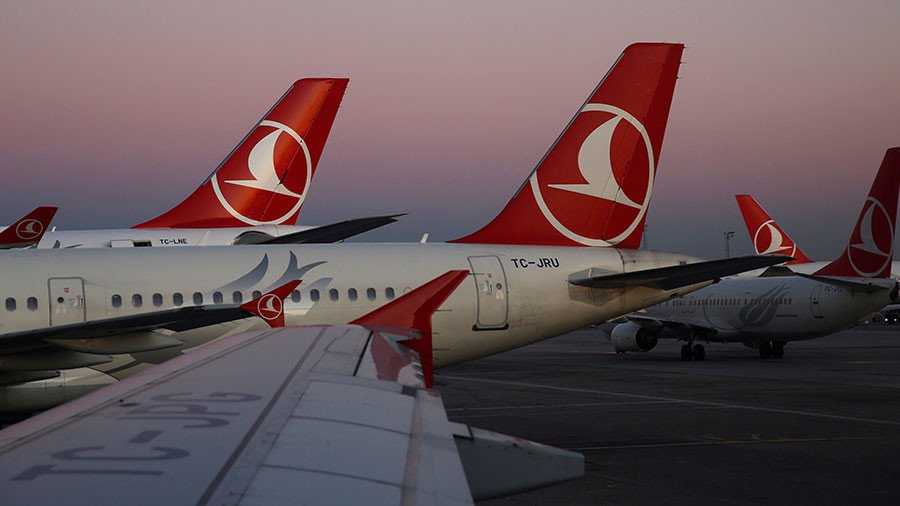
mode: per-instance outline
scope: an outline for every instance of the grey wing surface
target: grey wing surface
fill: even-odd
[[[584,459],[581,455],[448,422],[439,394],[423,387],[419,356],[398,342],[405,337],[354,325],[279,328],[231,336],[0,431],[0,476],[3,504],[38,504],[64,501],[68,504],[306,503],[311,504],[471,504],[474,499],[501,495],[582,475]],[[466,471],[484,473],[468,481]]]

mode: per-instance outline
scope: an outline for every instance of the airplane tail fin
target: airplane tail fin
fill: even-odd
[[[9,226],[0,233],[0,249],[21,248],[31,246],[38,243],[48,229],[51,222],[58,208],[50,206],[42,206],[35,209]]]
[[[133,228],[198,228],[241,227],[259,225],[293,224],[298,216],[349,80],[334,78],[314,78],[297,80],[205,181],[181,203],[158,217],[137,225]]]
[[[898,197],[900,190],[900,147],[894,147],[887,150],[846,248],[840,257],[813,274],[815,275],[860,277],[869,278],[886,278],[890,276],[891,269]]]
[[[757,255],[772,254],[782,254],[796,258],[785,265],[810,263],[811,261],[799,248],[796,244],[759,204],[752,196],[745,194],[735,196],[749,235],[754,245],[755,250]]]
[[[574,246],[616,246],[624,248],[639,248],[683,49],[683,44],[655,43],[636,43],[626,49],[541,160],[523,185],[496,218],[480,230],[450,242],[492,244],[516,244]]]
[[[275,288],[268,292],[241,305],[240,308],[256,316],[262,318],[271,328],[279,328],[285,326],[284,306],[284,301],[301,282],[302,280],[297,279],[288,282]]]
[[[391,302],[349,323],[372,327],[385,326],[416,330],[421,335],[419,339],[401,341],[401,343],[418,353],[422,366],[425,383],[428,388],[433,387],[433,372],[434,368],[431,326],[432,315],[470,273],[465,270],[452,270],[405,294]]]

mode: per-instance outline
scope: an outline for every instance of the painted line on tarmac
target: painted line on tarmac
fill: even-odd
[[[622,449],[662,448],[669,447],[704,446],[727,445],[770,444],[795,443],[824,442],[868,440],[884,439],[885,438],[867,437],[836,437],[832,438],[787,438],[765,439],[733,440],[703,441],[670,443],[623,445],[595,446],[565,448],[571,451],[611,450]]]
[[[707,406],[792,415],[829,419],[877,424],[884,425],[900,426],[900,421],[873,419],[831,414],[777,408],[773,408],[707,401],[703,401],[656,396],[578,388],[563,387],[503,380],[498,380],[441,375],[442,378],[457,380],[497,384],[531,388],[539,388],[552,390],[605,395],[660,401],[671,401],[702,406]]]
[[[519,409],[552,408],[579,407],[607,406],[624,405],[664,404],[671,403],[680,403],[683,401],[672,400],[670,401],[635,401],[613,402],[585,403],[558,404],[548,405],[520,405],[498,406],[485,406],[471,407],[449,408],[445,410],[449,412],[454,411],[471,411],[494,410]]]

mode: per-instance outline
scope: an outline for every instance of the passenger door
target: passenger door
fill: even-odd
[[[810,297],[811,311],[814,318],[823,318],[823,315],[821,305],[821,293],[823,289],[823,285],[816,285],[813,289]]]
[[[84,284],[82,278],[50,278],[48,282],[49,297],[50,325],[56,326],[74,323],[85,322],[85,311]]]
[[[500,330],[508,328],[508,290],[505,273],[497,256],[474,256],[468,258],[472,271],[476,289],[477,313],[476,322],[472,330]]]

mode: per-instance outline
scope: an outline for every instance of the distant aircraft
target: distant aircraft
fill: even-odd
[[[757,254],[767,254],[771,253],[784,254],[796,259],[785,264],[790,266],[792,271],[810,274],[824,267],[828,262],[810,260],[782,228],[749,194],[735,195],[749,235]],[[895,279],[900,278],[900,261],[891,261],[891,276]],[[748,276],[754,273],[743,273]]]
[[[440,396],[431,387],[432,315],[469,274],[468,270],[450,271],[348,325],[287,327],[235,335],[0,431],[0,473],[4,504],[49,504],[74,502],[88,504],[146,504],[217,504],[241,498],[257,504],[467,504],[584,476],[583,455],[448,421]]]
[[[6,249],[28,247],[37,244],[48,230],[53,217],[57,211],[58,207],[42,206],[35,209],[9,226],[0,228],[0,249]]]
[[[810,274],[791,270],[814,265],[810,262],[783,267],[772,267],[758,277],[735,277],[726,279],[689,295],[671,300],[626,317],[627,321],[611,327],[610,338],[617,352],[648,351],[654,348],[663,330],[671,330],[678,339],[688,341],[681,349],[682,360],[705,359],[705,348],[696,341],[719,342],[739,342],[758,349],[761,358],[782,358],[786,342],[825,336],[850,327],[898,298],[898,282],[890,278],[900,175],[900,148],[890,148],[887,152],[844,251],[836,261],[816,267]],[[773,226],[766,232],[777,239],[774,247],[765,242],[757,250],[804,256],[779,228]],[[754,228],[769,227],[771,219],[753,221],[762,224]]]
[[[322,227],[294,226],[306,196],[349,80],[342,78],[313,78],[297,80],[202,184],[181,203],[158,217],[128,229],[92,230],[46,230],[37,248],[106,247],[163,247],[250,244],[320,243],[335,242],[395,221],[396,215],[354,219]]]
[[[168,307],[236,304],[294,278],[307,280],[286,302],[289,324],[335,324],[349,322],[427,281],[434,272],[463,269],[472,273],[466,285],[451,296],[435,316],[435,364],[444,366],[497,353],[549,338],[696,290],[721,277],[786,261],[789,257],[744,257],[705,262],[687,255],[638,250],[683,48],[681,44],[646,43],[629,46],[515,195],[495,219],[475,233],[449,243],[353,244],[187,248],[17,250],[0,256],[0,303],[6,300],[0,344],[0,368],[9,387],[0,389],[0,410],[12,411],[49,405],[67,396],[66,387],[101,385],[135,371],[135,364],[165,361],[186,348],[259,325],[258,320],[217,321],[198,329],[198,317],[169,320]],[[161,350],[157,337],[163,332],[184,345]],[[71,374],[59,372],[94,366]],[[68,325],[64,335],[53,329]],[[610,138],[608,123],[617,125]]]

